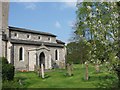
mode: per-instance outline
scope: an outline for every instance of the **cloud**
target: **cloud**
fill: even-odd
[[[35,10],[37,6],[35,3],[24,3],[25,8],[28,9]]]
[[[75,25],[75,21],[68,21],[68,26],[73,28]]]
[[[67,7],[70,8],[76,8],[76,6],[77,2],[65,2],[66,9]]]
[[[25,9],[34,10],[37,8],[37,3],[33,2],[21,2],[23,3],[19,2],[16,2],[16,4],[18,4],[22,5]],[[21,0],[21,1],[22,1],[23,0]]]
[[[58,28],[62,27],[61,26],[60,22],[56,21],[55,23],[55,27]]]
[[[35,10],[37,7],[37,3],[29,2],[19,3],[18,1],[18,4],[24,5],[22,6],[26,9]]]
[[[69,9],[67,8],[72,9],[76,9],[76,6],[77,2],[62,2],[64,3],[60,6],[60,10]]]

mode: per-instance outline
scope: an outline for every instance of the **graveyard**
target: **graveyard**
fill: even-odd
[[[42,78],[41,76],[39,77],[37,73],[33,72],[17,72],[15,73],[15,77],[13,82],[9,83],[8,88],[12,87],[13,88],[18,88],[16,87],[23,88],[111,88],[116,87],[117,83],[117,76],[116,78],[115,74],[111,73],[111,71],[109,72],[105,66],[100,66],[100,71],[101,72],[97,73],[94,66],[92,65],[88,65],[88,80],[85,79],[86,75],[85,77],[86,69],[85,65],[78,64],[74,64],[73,67],[72,74],[74,75],[68,76],[67,74],[67,70],[63,69],[53,69],[49,71],[46,71],[44,76],[46,77]],[[8,85],[6,84],[8,83],[4,84],[5,85]],[[8,86],[4,86],[6,87]]]
[[[35,15],[39,15],[43,14],[40,18],[44,17],[43,21],[37,17],[38,21],[31,23],[30,26],[37,25],[34,27],[44,24],[46,24],[42,26],[44,30],[46,26],[50,26],[45,29],[54,30],[56,35],[46,32],[40,32],[32,30],[22,28],[12,27],[8,25],[8,3],[1,3],[1,9],[3,13],[0,16],[4,22],[1,23],[0,40],[0,45],[2,50],[0,50],[0,65],[2,70],[1,73],[1,77],[0,81],[2,84],[2,89],[13,89],[13,88],[17,89],[22,88],[22,89],[43,88],[102,88],[120,88],[120,29],[120,14],[120,2],[84,2],[80,2],[78,1],[72,12],[74,12],[73,18],[75,19],[73,23],[70,22],[70,25],[66,25],[72,20],[67,19],[67,17],[71,17],[72,13],[68,14],[69,9],[64,12],[64,13],[55,9],[56,6],[57,9],[57,3],[55,3],[55,6],[51,9],[46,8],[43,3],[38,4],[44,6],[43,10],[39,10],[39,12],[42,11],[41,13],[36,13],[28,18],[35,20],[34,18],[38,16]],[[27,18],[30,14],[26,11],[16,14],[15,12],[15,16],[20,15],[14,23],[19,22],[18,18],[22,16],[21,14],[27,12]],[[54,18],[59,15],[58,11],[61,15],[65,13],[64,17],[59,18],[61,24]],[[56,38],[60,33],[62,38],[63,36],[63,41],[67,35],[65,42],[61,41]],[[46,14],[46,12],[44,16],[43,11],[45,11],[48,13],[54,12],[52,11],[55,10],[54,14],[50,16],[50,14]],[[23,22],[24,18],[22,18],[20,23],[27,26],[27,24]],[[71,34],[63,33],[72,29]],[[10,6],[14,5],[14,9],[18,5],[13,4]],[[15,18],[11,18],[10,21],[16,20]],[[56,24],[51,25],[52,21]],[[66,19],[65,23],[62,19]],[[71,5],[72,2],[67,2]],[[53,16],[56,12],[57,15]],[[65,6],[65,3],[61,4]],[[38,23],[38,25],[34,24]],[[63,28],[61,27],[63,24]],[[62,31],[58,33],[58,31]],[[48,6],[50,5],[45,4]],[[51,28],[49,27],[54,26]],[[14,16],[9,16],[12,17]]]

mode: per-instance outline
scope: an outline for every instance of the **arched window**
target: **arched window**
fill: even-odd
[[[16,33],[14,33],[14,36],[17,37],[19,35]]]
[[[19,50],[19,60],[23,60],[23,49],[22,46]]]
[[[55,60],[58,60],[58,52],[59,51],[55,50]]]
[[[52,38],[48,37],[48,41],[51,41],[51,39]]]

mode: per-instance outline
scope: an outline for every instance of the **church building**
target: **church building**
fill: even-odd
[[[0,2],[0,23],[0,57],[6,57],[10,63],[14,65],[16,70],[23,70],[34,71],[36,65],[37,66],[41,66],[42,63],[46,69],[59,68],[64,68],[65,66],[65,58],[66,52],[65,43],[60,40],[56,39],[57,36],[53,34],[47,32],[43,32],[39,31],[31,30],[23,28],[16,27],[10,26],[8,26],[8,18],[9,6],[9,2]]]

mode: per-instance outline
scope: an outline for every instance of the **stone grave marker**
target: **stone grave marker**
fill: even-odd
[[[88,80],[89,79],[88,72],[88,64],[89,63],[85,62],[86,69],[85,74],[85,80]]]
[[[46,78],[44,76],[44,66],[45,65],[41,64],[41,74],[42,78]]]
[[[73,65],[68,63],[67,64],[67,72],[68,76],[72,76],[73,74]]]

